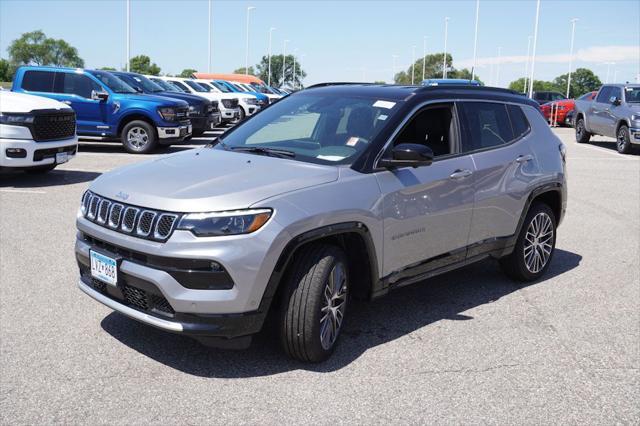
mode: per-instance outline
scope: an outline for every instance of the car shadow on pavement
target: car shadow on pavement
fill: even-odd
[[[347,366],[370,348],[392,341],[441,320],[474,320],[466,311],[481,305],[493,302],[513,292],[537,285],[577,267],[582,259],[580,255],[564,250],[556,249],[552,263],[544,278],[532,283],[522,283],[511,281],[503,275],[495,261],[486,260],[405,288],[392,292],[387,296],[372,302],[356,302],[351,305],[340,342],[331,358],[320,364],[307,364],[289,359],[280,349],[277,335],[272,324],[268,324],[253,340],[252,344],[247,350],[233,351],[208,348],[187,337],[164,332],[138,322],[115,312],[104,318],[101,325],[104,330],[125,345],[167,366],[195,376],[223,378],[240,378],[266,376],[293,370],[303,370],[317,372],[332,372]]]
[[[119,142],[106,142],[94,143],[80,142],[79,149],[80,153],[118,154],[127,154],[127,153]],[[163,148],[157,149],[150,154],[170,154],[203,146],[214,140],[214,138],[208,138],[206,139],[192,140],[173,145],[167,148]],[[142,160],[145,155],[143,154],[129,154],[132,155],[139,155]]]
[[[616,141],[614,140],[609,141],[605,140],[592,140],[587,144],[591,145],[611,150],[612,151],[617,153],[617,148]],[[636,148],[638,147],[634,147],[629,155],[636,155],[640,154],[640,149]],[[624,154],[619,154],[622,155]]]
[[[75,184],[91,181],[98,177],[102,173],[85,171],[56,169],[45,174],[30,174],[20,171],[9,171],[0,173],[0,188],[5,187],[10,187],[23,189],[32,188],[39,188]]]

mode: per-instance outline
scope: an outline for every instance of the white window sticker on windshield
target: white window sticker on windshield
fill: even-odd
[[[635,89],[632,87],[625,87],[625,90],[628,91],[632,91]]]
[[[347,146],[354,146],[358,143],[359,139],[358,137],[350,137],[346,143]]]
[[[396,103],[394,102],[387,101],[381,100],[377,100],[373,105],[373,107],[378,107],[383,108],[390,109],[394,107]]]
[[[386,115],[380,115],[376,118],[379,120],[383,121],[387,119],[389,117]]]
[[[317,158],[322,160],[333,161],[339,161],[344,159],[346,157],[341,156],[331,155],[318,155]]]

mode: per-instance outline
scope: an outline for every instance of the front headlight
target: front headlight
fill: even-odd
[[[196,213],[188,214],[182,217],[176,229],[187,230],[200,237],[220,236],[231,235],[246,234],[254,232],[261,228],[271,217],[272,210],[268,209],[257,209],[253,210],[244,210],[225,212],[201,213]]]
[[[176,117],[176,112],[174,108],[172,107],[162,107],[164,108],[159,108],[158,111],[159,115],[166,121],[175,121]]]
[[[634,115],[631,115],[631,121],[635,121],[640,122],[640,115],[636,114],[632,114]]]
[[[24,126],[34,123],[34,115],[27,113],[0,113],[0,124]]]
[[[258,102],[256,98],[247,98],[246,100],[247,104],[253,105],[257,105]]]

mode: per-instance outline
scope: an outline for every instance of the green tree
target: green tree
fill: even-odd
[[[84,61],[79,57],[77,49],[68,44],[65,40],[48,38],[41,30],[23,33],[21,37],[11,42],[8,48],[10,59],[13,64],[20,65],[32,64],[37,65],[49,65],[75,67],[84,67]]]
[[[414,62],[413,66],[414,80],[414,84],[419,84],[424,79],[435,79],[442,78],[443,72],[443,67],[444,53],[436,53],[425,56],[427,58],[421,58]],[[453,58],[451,54],[447,53],[446,63],[447,69],[447,78],[456,78],[471,79],[471,72],[467,69],[458,70],[453,67]],[[412,70],[411,64],[406,71],[402,71],[396,74],[394,80],[398,84],[411,84]],[[423,66],[423,61],[425,65],[424,76],[422,72]],[[480,81],[476,74],[475,79]]]
[[[179,77],[186,78],[190,78],[192,77],[194,73],[199,72],[195,69],[187,68],[188,69],[183,69],[181,73],[180,72]]]
[[[245,74],[245,67],[241,67],[241,68],[236,69],[232,72],[235,74]],[[256,74],[253,66],[249,66],[248,70],[248,74],[250,75],[254,75],[255,76]]]
[[[129,67],[131,72],[150,75],[159,75],[161,70],[159,66],[154,63],[152,63],[150,57],[146,55],[138,55],[130,59]]]
[[[9,82],[13,80],[13,76],[15,72],[15,66],[5,59],[0,59],[0,81],[5,82]]]
[[[552,82],[539,80],[534,80],[533,89],[535,91],[562,91],[559,87]],[[524,87],[525,77],[523,77],[511,82],[508,87],[510,89],[519,92],[524,92]],[[565,88],[566,91],[566,85]]]
[[[278,87],[286,86],[287,85],[299,87],[303,87],[302,81],[307,75],[305,71],[302,68],[297,58],[292,55],[287,55],[285,61],[285,79],[283,82],[283,55],[271,55],[271,85]],[[263,56],[259,64],[256,65],[257,72],[257,76],[265,82],[269,81],[269,75],[268,56]],[[293,75],[294,59],[295,61],[295,76]]]
[[[571,74],[571,81],[569,91],[569,97],[573,98],[592,91],[598,90],[602,83],[600,79],[590,69],[582,68],[578,68]],[[561,92],[566,94],[568,74],[566,73],[555,78],[553,83],[559,90]]]
[[[99,69],[99,70],[110,71],[116,71],[116,68],[107,66],[105,66],[100,68]]]

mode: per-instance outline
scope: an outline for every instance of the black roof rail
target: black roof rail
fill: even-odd
[[[484,91],[497,92],[509,94],[522,95],[522,93],[510,89],[504,88],[485,86],[479,86],[456,84],[445,84],[447,83],[430,86],[418,86],[416,92],[421,92],[433,90],[437,90],[438,88],[445,89],[454,89],[474,91]]]

